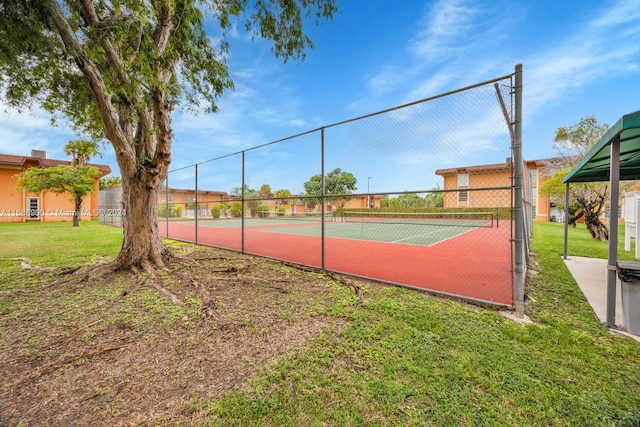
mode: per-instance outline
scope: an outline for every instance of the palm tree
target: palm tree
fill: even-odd
[[[85,166],[93,156],[101,156],[101,154],[98,150],[97,143],[85,140],[77,140],[73,141],[69,141],[64,148],[66,154],[72,156],[71,166]]]
[[[71,166],[76,167],[83,167],[87,165],[92,156],[101,156],[96,142],[85,140],[74,140],[67,143],[64,148],[66,154],[72,156]],[[80,220],[80,212],[83,199],[81,194],[75,192],[74,196],[75,214],[73,218],[73,226],[77,227]]]

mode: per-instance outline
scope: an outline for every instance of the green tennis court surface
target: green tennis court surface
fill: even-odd
[[[431,225],[394,224],[380,223],[362,223],[330,222],[325,224],[325,236],[329,238],[336,238],[362,240],[429,246],[473,230],[469,226],[461,227],[450,226],[446,227]],[[269,228],[270,227],[250,229],[251,232],[260,232],[283,233],[305,235],[321,235],[321,225],[314,225],[281,227]]]
[[[325,237],[383,242],[429,246],[469,232],[479,227],[485,227],[492,226],[491,221],[475,219],[455,222],[451,220],[431,222],[423,219],[394,217],[380,218],[373,220],[362,220],[362,218],[351,218],[347,220],[340,217],[329,217],[325,223]],[[290,234],[310,236],[321,236],[322,230],[320,218],[247,218],[244,223],[247,232]],[[198,226],[221,228],[239,228],[242,224],[241,219],[225,219],[221,220],[198,220]]]

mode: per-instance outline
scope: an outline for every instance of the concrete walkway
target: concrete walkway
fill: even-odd
[[[606,300],[607,278],[607,260],[574,256],[570,256],[564,261],[566,265],[590,304],[596,317],[603,323],[606,321]],[[623,320],[620,285],[620,280],[617,278],[616,303],[615,322],[617,326],[623,326]],[[640,342],[640,336],[630,334],[613,328],[612,331],[623,334]]]

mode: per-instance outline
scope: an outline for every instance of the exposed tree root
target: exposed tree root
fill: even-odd
[[[200,308],[200,312],[201,318],[208,318],[215,317],[215,311],[217,307],[214,299],[208,289],[200,283],[196,283],[196,287],[197,287],[199,291],[201,296],[202,304]]]
[[[49,268],[33,266],[30,260],[23,258],[17,258],[23,267],[38,271],[57,272],[61,275],[68,276],[36,288],[7,291],[0,291],[0,297],[15,296],[23,294],[35,293],[60,285],[74,283],[84,283],[113,274],[119,271],[128,271],[139,279],[129,290],[123,292],[118,300],[144,286],[149,286],[172,303],[184,307],[185,303],[179,296],[169,290],[163,283],[162,275],[157,275],[158,271],[169,272],[178,275],[184,280],[190,281],[192,285],[198,289],[202,302],[200,312],[202,318],[215,317],[216,304],[213,297],[207,288],[184,272],[170,268],[162,262],[158,265],[147,261],[139,265],[125,264],[119,258],[109,263],[104,263],[77,268]],[[279,261],[284,265],[300,270],[324,275],[348,287],[358,297],[358,304],[362,301],[362,290],[355,282],[343,276],[312,267],[300,265],[284,261]],[[210,273],[234,273],[232,279],[253,285],[264,280],[259,277],[242,275],[252,264],[245,261],[236,265],[210,268]],[[172,256],[168,259],[179,265],[188,266],[196,262],[203,261],[180,256]],[[53,345],[60,345],[73,339],[85,329],[102,321],[98,319],[75,332],[64,341]],[[222,274],[221,276],[209,276],[208,279],[223,282],[231,278]],[[269,286],[277,291],[286,292],[285,290],[276,286]],[[230,259],[224,257],[207,258],[205,259],[226,260]],[[278,282],[285,283],[288,279],[277,279]]]
[[[36,271],[48,272],[57,270],[56,269],[56,267],[47,267],[33,266],[31,260],[27,258],[14,258],[13,260],[19,261],[20,262],[20,266],[22,269],[26,269]]]
[[[60,276],[73,275],[82,269],[78,267],[56,267],[56,268],[32,266],[31,261],[25,258],[16,258],[15,260],[20,261],[21,268],[42,272],[47,272],[54,273]],[[75,277],[65,277],[51,282],[44,285],[33,288],[26,289],[10,290],[0,291],[0,297],[8,297],[21,295],[35,293],[63,284],[73,281]]]
[[[147,282],[147,284],[157,291],[160,294],[165,297],[174,304],[182,306],[184,304],[182,300],[175,294],[170,291],[165,287],[156,281],[154,277],[153,279],[150,278]]]
[[[351,289],[358,298],[358,303],[361,303],[363,295],[360,287],[356,283],[349,279],[345,277],[332,272],[327,271],[312,267],[300,265],[284,261],[281,261],[283,265],[302,270],[319,274],[323,274],[344,285]]]
[[[66,344],[74,339],[82,333],[91,327],[104,321],[103,319],[98,319],[98,320],[91,322],[80,328],[75,332],[64,339],[56,342],[51,345],[51,347],[61,346],[62,345]]]

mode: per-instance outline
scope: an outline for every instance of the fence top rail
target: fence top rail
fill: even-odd
[[[429,97],[396,106],[360,116],[326,125],[286,137],[224,155],[193,164],[170,170],[169,173],[186,169],[200,164],[204,164],[241,154],[246,152],[255,150],[296,138],[321,131],[321,130],[338,126],[401,109],[448,96],[501,81],[514,78],[515,73],[509,74],[471,85],[460,88]]]

